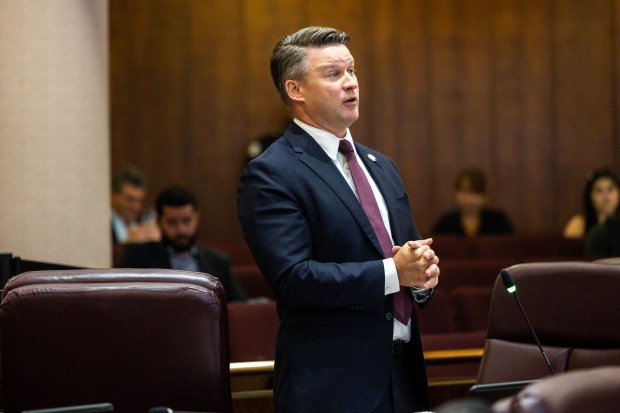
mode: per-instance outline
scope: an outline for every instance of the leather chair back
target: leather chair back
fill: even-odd
[[[0,363],[4,411],[9,413],[21,410],[111,402],[115,412],[145,412],[156,406],[167,406],[175,410],[230,412],[232,408],[229,366],[227,309],[223,287],[217,278],[205,274],[168,270],[145,270],[106,269],[90,270],[39,271],[21,274],[11,279],[3,291],[0,309]]]
[[[276,339],[279,321],[275,300],[251,303],[245,302],[231,302],[228,307],[229,315],[229,326],[230,356],[231,362],[244,362],[274,360]]]
[[[550,262],[521,264],[507,268],[517,287],[517,295],[555,371],[559,372],[608,365],[620,365],[620,301],[617,296],[620,289],[620,266],[587,262]],[[492,296],[484,355],[481,362],[477,382],[481,384],[538,379],[551,374],[513,297],[506,291],[499,276],[495,283]]]

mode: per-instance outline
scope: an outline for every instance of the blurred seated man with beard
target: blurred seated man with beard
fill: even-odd
[[[233,275],[228,257],[224,254],[198,245],[196,241],[199,222],[199,214],[196,200],[192,193],[180,186],[171,186],[159,193],[155,201],[157,216],[157,224],[161,231],[161,241],[126,245],[118,266],[122,268],[151,268],[172,269],[207,273],[216,277],[221,281],[225,289],[228,302],[242,300],[246,298]]]

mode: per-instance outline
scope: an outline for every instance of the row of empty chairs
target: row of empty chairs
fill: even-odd
[[[539,261],[543,258],[567,257],[574,258],[582,257],[584,253],[584,239],[566,239],[559,233],[541,234],[485,235],[471,237],[444,235],[434,236],[433,247],[442,259],[476,259],[509,257],[519,262],[528,261]],[[256,263],[249,249],[244,242],[208,242],[207,244],[226,252],[234,265],[248,265]]]
[[[520,262],[529,261],[558,261],[582,257],[583,240],[564,239],[560,234],[538,235],[482,236],[470,238],[443,235],[435,237],[433,245],[441,259],[440,265],[441,271],[440,285],[433,301],[419,316],[426,350],[439,350],[465,348],[472,345],[482,346],[487,323],[489,303],[494,281],[500,270]],[[247,246],[242,243],[214,244],[229,254],[234,267],[235,274],[248,295],[253,297],[261,296],[273,299],[273,295],[267,283],[257,267]],[[451,374],[446,368],[441,368],[441,374]]]
[[[269,360],[273,355],[277,316],[274,302],[226,305],[222,288],[217,279],[208,275],[167,270],[116,270],[31,271],[11,279],[3,291],[0,309],[0,358],[4,408],[9,413],[29,409],[107,401],[112,403],[118,412],[137,412],[161,405],[188,411],[231,411],[230,358],[235,353],[235,361]],[[507,269],[516,282],[520,299],[555,370],[561,373],[620,364],[620,313],[615,295],[620,289],[620,265],[582,262],[522,263]],[[485,349],[477,380],[479,384],[541,379],[550,374],[514,300],[497,281],[492,292],[488,329],[484,330]],[[260,322],[266,318],[273,321],[267,328]]]

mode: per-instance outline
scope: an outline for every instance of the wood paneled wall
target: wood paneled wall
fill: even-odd
[[[233,241],[242,239],[236,215],[236,189],[249,141],[279,125],[285,112],[269,76],[268,61],[274,45],[281,37],[307,25],[335,26],[353,36],[349,46],[356,60],[361,93],[361,118],[351,129],[355,138],[391,156],[399,165],[412,200],[416,221],[424,236],[440,213],[452,207],[452,178],[460,167],[471,165],[482,166],[490,175],[491,204],[507,210],[520,234],[559,232],[571,214],[581,209],[580,200],[587,170],[606,165],[620,173],[620,139],[618,127],[620,86],[620,0],[312,0],[110,0],[112,170],[131,163],[144,169],[151,179],[150,196],[170,183],[183,183],[198,195],[203,220],[200,235],[206,240]]]

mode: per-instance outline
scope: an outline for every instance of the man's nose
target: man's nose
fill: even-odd
[[[355,89],[359,86],[358,85],[357,79],[354,74],[347,73],[345,76],[344,87],[347,89]]]

